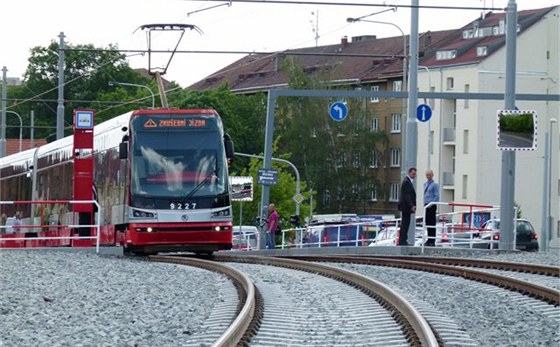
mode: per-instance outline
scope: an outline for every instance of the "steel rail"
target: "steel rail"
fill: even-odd
[[[387,257],[363,257],[341,256],[291,256],[290,259],[295,259],[320,262],[338,262],[403,268],[421,271],[433,272],[450,276],[455,276],[490,284],[518,292],[522,294],[532,296],[539,300],[556,305],[560,305],[560,291],[529,282],[473,269],[412,260],[406,260]]]
[[[223,261],[258,264],[272,266],[276,266],[314,273],[337,280],[355,287],[389,307],[397,322],[403,326],[403,332],[412,346],[440,346],[438,338],[426,320],[413,305],[391,288],[379,282],[360,274],[329,266],[292,259],[273,257],[221,255],[213,257],[216,260]]]
[[[554,277],[560,277],[560,267],[547,265],[530,263],[519,263],[481,259],[458,258],[448,257],[433,257],[411,256],[382,256],[387,258],[411,260],[416,261],[427,262],[460,266],[467,266],[479,268],[502,270],[525,273],[535,274]]]
[[[235,346],[239,345],[244,337],[255,314],[256,300],[256,291],[253,283],[245,274],[233,268],[226,265],[211,261],[197,258],[190,258],[170,256],[152,256],[147,257],[152,261],[178,264],[182,265],[193,266],[224,274],[234,281],[239,291],[240,301],[243,303],[240,311],[235,319],[221,336],[212,346],[216,347]]]

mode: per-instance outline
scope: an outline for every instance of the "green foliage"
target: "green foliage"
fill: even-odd
[[[153,81],[130,68],[126,60],[126,56],[116,51],[116,46],[110,45],[105,49],[96,48],[92,45],[77,45],[67,44],[65,52],[64,79],[65,135],[71,134],[73,109],[92,109],[96,111],[96,124],[132,109],[151,106],[151,94],[146,88],[114,86],[109,86],[108,81],[118,81],[146,86],[152,90],[158,91]],[[48,47],[32,47],[22,86],[9,86],[7,96],[10,102],[7,108],[22,115],[24,124],[30,124],[30,112],[34,111],[35,138],[55,138],[57,117],[59,44],[53,41]],[[135,99],[144,99],[137,102],[125,103]],[[24,139],[30,136],[26,128]],[[14,136],[15,129],[7,136]]]
[[[286,164],[276,161],[272,161],[272,169],[278,172],[278,181],[276,185],[270,187],[269,203],[274,203],[279,214],[280,218],[280,225],[284,229],[293,227],[289,222],[289,217],[296,214],[296,204],[292,199],[296,192],[296,180],[292,168]],[[258,170],[263,168],[263,160],[254,158],[256,159],[250,159],[249,165],[240,171],[233,171],[229,173],[233,176],[249,176],[253,177],[253,202],[233,202],[234,224],[237,225],[240,223],[239,218],[239,213],[242,208],[242,214],[243,224],[254,225],[260,211],[262,191],[262,186],[257,184]],[[300,204],[300,220],[302,221],[309,216],[309,192],[307,186],[304,182],[300,182],[300,192],[305,198],[302,204]],[[283,160],[291,160],[284,156]]]
[[[301,97],[282,97],[278,99],[277,123],[277,139],[281,139],[279,149],[279,153],[291,153],[292,160],[297,167],[303,170],[303,179],[321,194],[317,195],[319,213],[367,212],[366,203],[372,190],[382,191],[380,182],[369,167],[374,150],[381,159],[388,142],[388,135],[385,131],[371,132],[370,126],[372,110],[368,110],[368,102],[363,99],[349,99],[345,101],[353,111],[345,121],[337,122],[331,119],[328,114],[329,104],[338,100],[330,100],[323,98]],[[305,89],[323,89],[332,87],[320,81],[335,79],[335,71],[320,72],[315,76],[307,75],[295,60],[286,58],[284,67],[290,78],[290,88]],[[327,198],[323,195],[329,192]]]
[[[527,133],[533,134],[534,130],[534,122],[532,114],[514,114],[510,115],[502,115],[499,120],[500,130],[502,132]]]
[[[519,204],[516,202],[514,202],[514,208],[516,212],[516,218],[522,218],[522,210],[520,204]]]

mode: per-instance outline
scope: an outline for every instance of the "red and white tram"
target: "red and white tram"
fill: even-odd
[[[230,249],[232,245],[232,213],[228,164],[234,153],[230,137],[224,133],[220,117],[215,110],[158,109],[154,110],[137,110],[116,117],[94,127],[93,152],[82,155],[93,155],[94,187],[83,187],[96,191],[99,208],[96,213],[101,226],[100,239],[102,245],[122,245],[127,250],[137,253],[153,253],[161,251],[188,251],[207,254],[220,250]],[[74,168],[73,135],[36,148],[28,150],[0,159],[0,201],[49,201],[72,200],[75,195],[73,191]],[[31,227],[25,233],[26,238],[48,230],[52,233],[53,225],[68,225],[76,222],[76,215],[67,204],[37,206],[33,205],[1,204],[0,208],[3,215],[12,216],[18,211]],[[82,230],[55,229],[60,234],[82,235]],[[95,233],[96,228],[87,228],[87,233]],[[54,245],[68,245],[67,240]]]

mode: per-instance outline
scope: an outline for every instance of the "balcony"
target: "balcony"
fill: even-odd
[[[449,188],[453,188],[454,184],[455,186],[454,179],[454,173],[452,172],[443,172],[442,179],[442,184],[443,186],[447,186]],[[452,187],[449,187],[450,186]]]
[[[454,145],[455,143],[456,136],[455,132],[455,128],[444,128],[443,136],[443,140],[444,144],[449,145]]]

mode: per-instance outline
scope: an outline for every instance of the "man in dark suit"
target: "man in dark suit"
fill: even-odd
[[[408,175],[402,181],[399,199],[399,209],[402,213],[402,219],[401,226],[399,234],[399,241],[398,245],[404,246],[408,245],[408,231],[410,226],[411,216],[412,213],[415,213],[416,209],[416,193],[414,188],[413,181],[416,177],[416,168],[412,167],[408,169]]]

